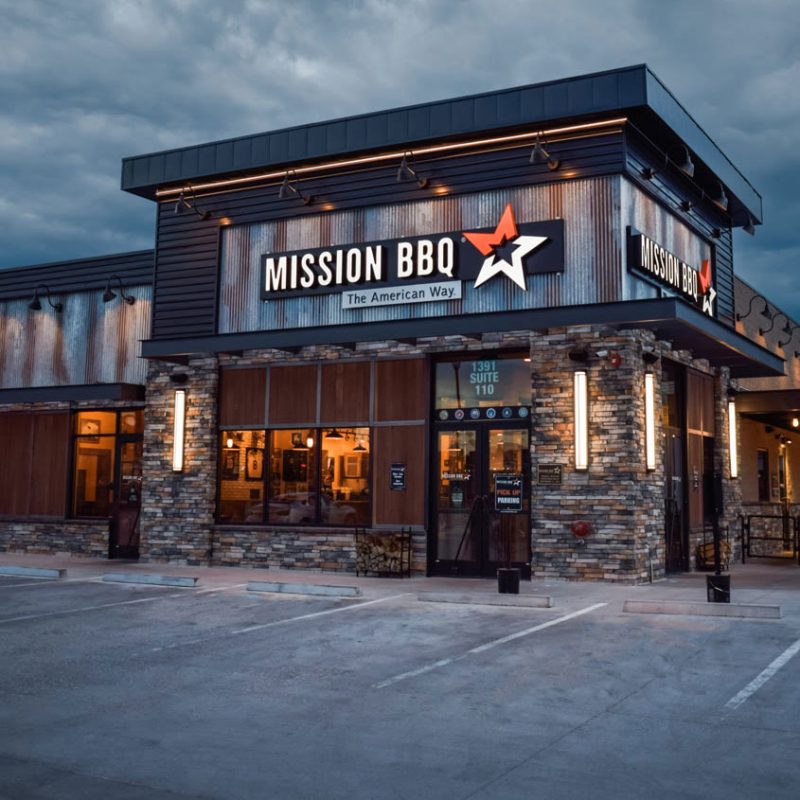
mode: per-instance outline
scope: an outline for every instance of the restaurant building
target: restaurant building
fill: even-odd
[[[528,575],[632,582],[691,568],[714,519],[732,531],[747,499],[786,505],[800,476],[784,441],[763,464],[744,451],[762,451],[777,380],[785,388],[779,420],[789,426],[798,388],[797,356],[756,330],[742,308],[752,290],[733,276],[732,228],[761,224],[761,197],[647,66],[640,66],[326,122],[123,159],[122,188],[155,203],[155,251],[0,272],[3,348],[0,391],[0,550],[82,552],[188,563],[356,570],[357,537],[392,548],[396,533],[409,537],[414,573],[487,576],[508,561]],[[764,395],[752,433],[734,409],[749,381],[753,395]],[[762,472],[784,475],[762,500]]]

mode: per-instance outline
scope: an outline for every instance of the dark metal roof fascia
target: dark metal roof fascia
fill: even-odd
[[[742,413],[750,413],[759,414],[775,412],[800,412],[800,389],[790,389],[786,390],[754,391],[744,391],[736,396],[736,409]]]
[[[166,183],[175,184],[222,175],[243,174],[254,170],[390,148],[415,145],[546,122],[600,115],[646,104],[646,64],[529,85],[369,113],[137,156],[122,158],[121,189],[153,198],[155,188]]]
[[[145,397],[145,386],[136,384],[93,384],[91,385],[52,386],[29,387],[0,390],[0,405],[23,403],[99,401],[104,400],[131,401],[143,401]]]
[[[155,250],[145,250],[33,265],[0,269],[0,299],[30,296],[37,285],[44,283],[54,294],[103,288],[111,275],[119,273],[126,288],[153,284],[154,260]],[[129,276],[131,282],[125,282]]]
[[[762,203],[760,195],[645,63],[603,72],[370,113],[131,157],[122,158],[121,189],[154,199],[156,187],[218,177],[244,175],[253,171],[405,146],[410,148],[426,143],[541,124],[552,124],[647,108],[682,139],[697,158],[705,163],[758,222],[762,220]]]
[[[205,337],[146,340],[142,342],[142,356],[146,358],[169,359],[203,353],[234,352],[257,349],[283,349],[322,344],[343,345],[355,342],[391,340],[519,330],[537,330],[575,325],[608,325],[623,328],[648,328],[666,339],[678,339],[678,349],[691,349],[696,358],[708,358],[711,363],[730,367],[734,377],[772,377],[785,374],[783,360],[726,326],[693,309],[677,298],[662,299],[466,315],[454,317],[438,317],[285,330],[236,333]]]
[[[762,198],[758,192],[684,107],[650,68],[646,66],[647,103],[660,119],[680,137],[686,145],[730,190],[755,218],[758,223],[763,220]]]

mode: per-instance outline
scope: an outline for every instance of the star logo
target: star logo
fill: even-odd
[[[547,241],[548,237],[541,236],[519,235],[511,203],[506,206],[494,233],[464,232],[464,236],[485,258],[474,284],[476,288],[501,272],[523,290],[527,289],[523,263],[524,258]],[[510,254],[510,262],[499,256],[497,251],[507,244],[513,248]]]
[[[713,287],[711,281],[711,268],[709,259],[703,259],[700,270],[698,273],[698,287],[703,298],[703,312],[709,315],[713,316],[713,303],[717,293]]]

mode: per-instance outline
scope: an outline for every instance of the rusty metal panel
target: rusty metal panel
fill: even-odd
[[[699,269],[703,259],[710,259],[712,255],[710,246],[707,241],[693,231],[663,205],[657,202],[653,198],[627,179],[622,179],[621,190],[621,211],[620,218],[622,235],[626,237],[626,230],[628,226],[646,235],[685,262]],[[627,272],[627,250],[623,242],[623,290],[621,299],[632,300],[653,298],[659,296],[659,289],[642,278]]]
[[[623,289],[622,256],[624,241],[619,221],[620,177],[611,176],[437,198],[419,202],[401,203],[225,228],[222,237],[219,322],[219,333],[306,327],[539,308],[620,300]],[[508,280],[493,280],[477,289],[465,281],[460,300],[342,310],[340,293],[288,298],[264,302],[259,297],[260,261],[263,254],[490,227],[496,224],[508,202],[512,203],[518,223],[561,218],[565,220],[565,272],[527,276],[528,289],[525,293]]]
[[[57,312],[43,299],[40,312],[28,308],[28,298],[0,301],[0,385],[1,389],[47,386],[68,386],[99,383],[145,384],[146,364],[139,356],[140,341],[148,336],[152,294],[152,286],[136,286],[125,290],[137,299],[132,306],[118,298],[109,303],[102,303],[102,291],[81,292],[54,296],[52,300],[64,303],[63,312]]]

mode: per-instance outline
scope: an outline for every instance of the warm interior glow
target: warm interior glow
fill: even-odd
[[[580,470],[588,470],[588,408],[587,375],[586,371],[575,371],[574,376],[574,420],[575,442],[575,469]]]
[[[313,448],[314,444],[314,438],[310,436],[306,438],[306,445],[309,449]]]
[[[792,427],[796,428],[800,426],[800,418],[796,417],[794,417],[791,422],[792,426]]]
[[[515,134],[414,148],[412,153],[417,157],[435,153],[446,152],[473,147],[481,147],[529,140],[534,141],[537,136],[548,139],[556,136],[624,124],[628,121],[625,116],[601,121],[564,126],[542,130],[537,129]],[[286,174],[285,168],[250,176],[156,189],[156,196],[160,198],[178,195],[190,187],[194,197],[196,192],[249,184],[262,181],[283,180]],[[405,149],[385,153],[306,166],[293,167],[292,172],[297,176],[322,172],[329,169],[340,169],[346,167],[354,167],[402,158],[410,150]]]
[[[738,449],[736,423],[736,408],[735,401],[730,400],[728,404],[729,451],[730,461],[730,472],[731,478],[738,478]]]
[[[173,443],[173,463],[172,467],[173,471],[178,472],[183,471],[184,455],[185,411],[186,391],[181,389],[175,391],[174,400],[174,420]]]
[[[656,466],[655,443],[655,422],[654,399],[654,375],[651,373],[645,373],[645,442],[646,468],[649,470],[654,470]]]

